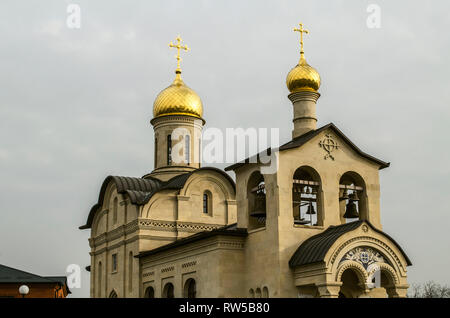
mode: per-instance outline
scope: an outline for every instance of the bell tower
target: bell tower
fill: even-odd
[[[286,80],[286,84],[290,92],[288,96],[293,105],[293,118],[294,128],[292,133],[292,137],[295,138],[317,128],[316,103],[320,95],[317,91],[320,86],[320,76],[318,72],[306,62],[303,46],[303,34],[307,34],[310,32],[303,28],[303,24],[299,23],[299,28],[294,28],[293,30],[300,33],[300,58],[299,62],[288,74]]]
[[[177,67],[175,71],[176,76],[172,84],[160,92],[154,101],[153,110],[153,118],[151,122],[154,130],[155,138],[154,160],[155,164],[153,172],[149,174],[162,180],[167,180],[176,175],[194,170],[200,167],[201,153],[200,155],[202,129],[205,122],[203,118],[203,106],[200,98],[195,91],[188,87],[181,78],[180,55],[182,51],[186,52],[190,50],[187,45],[182,45],[182,40],[179,35],[176,39],[176,43],[170,42],[168,47],[177,49]]]

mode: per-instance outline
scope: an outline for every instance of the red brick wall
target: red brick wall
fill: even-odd
[[[30,283],[26,284],[29,288],[29,293],[24,297],[29,298],[55,298],[55,292],[58,298],[62,298],[66,296],[64,292],[64,288],[62,288],[57,292],[55,291],[59,288],[58,284],[51,284],[53,283],[46,284],[42,283],[36,284]],[[9,284],[0,284],[0,297],[13,297],[18,298],[23,296],[19,292],[19,287],[24,284],[16,284],[13,283]]]

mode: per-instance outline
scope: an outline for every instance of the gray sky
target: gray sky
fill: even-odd
[[[449,35],[449,1],[311,1],[106,1],[13,1],[0,2],[0,214],[0,263],[44,275],[63,275],[68,264],[89,265],[88,231],[78,231],[78,226],[84,224],[90,208],[97,201],[101,183],[108,174],[140,176],[151,171],[153,166],[153,134],[150,123],[153,102],[158,92],[171,83],[175,66],[174,52],[166,46],[179,32],[193,50],[183,57],[183,78],[202,98],[208,127],[279,127],[282,143],[290,138],[292,126],[292,109],[284,79],[298,59],[298,35],[291,30],[301,20],[311,33],[304,39],[307,61],[321,73],[322,81],[317,109],[319,127],[332,121],[363,150],[391,163],[391,167],[381,172],[382,222],[385,230],[402,245],[414,264],[408,271],[411,283],[433,280],[450,285],[449,225],[450,155]],[[81,5],[81,29],[70,29],[66,27],[67,7],[71,2]],[[366,25],[367,7],[372,2],[381,7],[381,29],[369,29]],[[83,270],[82,289],[72,291],[74,297],[90,295],[88,274]]]

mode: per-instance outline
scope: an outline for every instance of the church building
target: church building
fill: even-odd
[[[317,128],[316,105],[319,98],[320,77],[318,72],[306,62],[303,46],[303,35],[309,32],[301,25],[293,30],[300,33],[300,61],[287,75],[286,83],[293,109],[293,124],[292,139],[280,146],[231,165],[224,170],[200,166],[202,130],[205,123],[201,98],[181,78],[180,52],[188,49],[179,36],[170,46],[178,50],[174,82],[159,93],[154,102],[152,124],[154,131],[154,170],[141,177],[107,176],[101,187],[98,201],[90,210],[86,223],[79,229],[90,229],[90,297],[188,297],[244,297],[255,298],[278,297],[329,297],[333,298],[380,297],[407,297],[407,268],[412,262],[394,239],[383,231],[380,213],[380,195],[379,170],[389,167],[388,163],[364,152],[332,123]],[[182,154],[183,160],[174,160],[175,153]],[[267,169],[275,163],[277,169]],[[272,159],[270,163],[265,160],[268,155]],[[228,174],[234,172],[235,180]]]

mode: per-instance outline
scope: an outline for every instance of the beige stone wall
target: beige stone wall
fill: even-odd
[[[296,286],[293,272],[288,265],[289,260],[300,244],[308,238],[321,232],[331,225],[338,225],[343,223],[340,213],[339,190],[339,182],[342,175],[347,172],[354,171],[364,179],[367,205],[367,215],[361,214],[375,226],[381,230],[379,202],[379,166],[359,155],[348,145],[332,131],[328,130],[323,132],[301,147],[283,151],[279,155],[279,164],[278,171],[271,175],[264,175],[266,190],[267,217],[265,228],[250,233],[245,245],[246,269],[246,289],[267,284],[271,294],[275,297],[297,297],[299,292]],[[307,166],[315,170],[320,177],[321,189],[319,196],[321,200],[319,209],[322,214],[322,225],[316,226],[294,225],[292,206],[292,181],[295,170],[303,166]],[[238,208],[238,227],[247,227],[249,223],[248,209],[247,182],[253,172],[260,169],[259,165],[254,164],[241,167],[236,172],[236,185],[238,190],[236,197]],[[326,152],[319,146],[319,142],[324,138],[326,134],[331,134],[340,147],[333,152],[334,161],[330,158],[325,159]],[[252,266],[264,263],[268,266]]]
[[[146,205],[140,206],[132,205],[125,196],[118,194],[113,182],[107,187],[104,198],[104,203],[95,216],[93,221],[90,241],[91,249],[91,297],[108,297],[113,290],[120,297],[140,297],[139,291],[142,285],[139,268],[139,260],[133,257],[140,252],[150,250],[169,243],[177,239],[203,231],[218,228],[236,222],[235,191],[232,184],[221,174],[212,170],[199,170],[188,179],[183,189],[179,190],[167,190],[156,193]],[[212,208],[209,214],[204,214],[202,209],[203,195],[204,190],[210,191],[212,198]],[[112,271],[112,254],[117,254],[118,270]],[[101,286],[99,284],[99,261],[102,265]]]
[[[154,288],[155,292],[155,297],[161,297],[165,284],[169,282],[174,285],[174,293],[175,297],[184,297],[183,293],[186,281],[190,278],[195,280],[197,288],[197,297],[246,297],[245,293],[243,289],[244,271],[243,267],[244,261],[244,255],[243,251],[244,239],[240,237],[216,236],[201,241],[192,243],[188,245],[179,247],[154,255],[146,256],[141,259],[142,274],[142,284],[141,295],[145,295],[145,290],[150,286]]]

